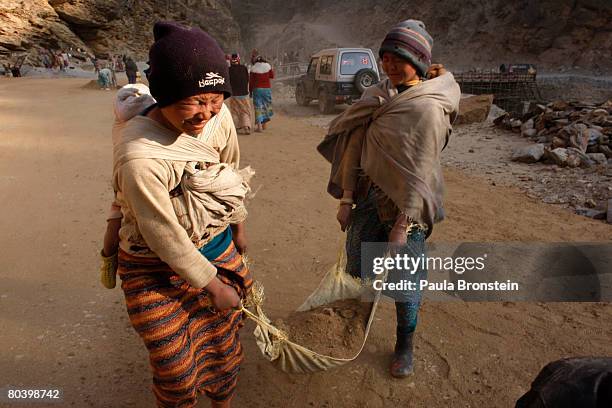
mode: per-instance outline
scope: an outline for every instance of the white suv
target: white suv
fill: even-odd
[[[366,48],[336,48],[321,50],[312,56],[306,74],[299,78],[296,89],[296,100],[299,105],[307,106],[314,99],[318,100],[320,113],[332,113],[336,103],[346,103],[351,104],[353,100],[358,99],[366,88],[378,82],[380,77],[375,56],[371,50]]]

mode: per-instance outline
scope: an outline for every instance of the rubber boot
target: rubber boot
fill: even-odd
[[[400,334],[398,331],[394,353],[390,369],[390,372],[393,377],[400,378],[404,378],[411,375],[413,372],[413,336],[414,332],[407,334]]]

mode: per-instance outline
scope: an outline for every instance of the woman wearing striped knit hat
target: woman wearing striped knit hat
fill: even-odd
[[[318,147],[319,152],[333,165],[327,191],[340,201],[337,218],[343,231],[347,229],[347,273],[365,279],[371,279],[372,262],[366,261],[362,275],[361,242],[389,242],[389,250],[415,258],[421,258],[425,251],[425,239],[431,234],[434,223],[442,218],[442,201],[443,183],[439,157],[450,136],[452,119],[457,110],[460,97],[460,90],[452,75],[431,62],[432,39],[422,22],[415,20],[406,20],[391,28],[382,43],[379,52],[387,79],[367,89],[361,99],[348,108],[331,123],[328,135]],[[386,293],[395,299],[397,321],[396,344],[390,371],[394,377],[406,377],[413,372],[413,339],[421,297],[417,283],[426,277],[426,267],[418,270],[396,276],[389,275],[388,280],[403,279],[415,281],[418,290]],[[379,257],[383,253],[366,255]]]

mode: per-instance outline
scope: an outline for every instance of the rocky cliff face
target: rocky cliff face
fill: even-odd
[[[36,59],[37,50],[41,47],[52,50],[71,48],[81,48],[102,58],[111,53],[130,53],[143,60],[152,41],[152,26],[155,21],[166,19],[180,22],[184,24],[203,28],[216,38],[224,49],[236,49],[240,42],[239,27],[231,15],[229,1],[221,0],[185,0],[181,1],[161,0],[147,0],[143,1],[129,0],[30,0],[22,1],[2,0],[0,4],[0,58],[12,52],[28,51],[32,56],[31,61]]]
[[[492,68],[504,63],[534,63],[547,70],[578,69],[583,71],[612,73],[612,2],[608,0],[518,0],[509,2],[505,0],[451,0],[415,3],[407,1],[385,0],[315,0],[311,2],[268,0],[266,10],[284,10],[276,16],[271,11],[253,14],[251,10],[258,3],[241,0],[234,0],[233,13],[240,24],[245,48],[260,48],[273,57],[286,51],[298,50],[305,55],[326,47],[347,46],[364,46],[377,50],[388,28],[401,20],[412,18],[423,20],[435,40],[434,59],[449,65],[455,69],[479,68]],[[240,7],[246,3],[252,7]]]
[[[57,49],[70,46],[82,48],[86,46],[82,41],[60,18],[48,1],[44,0],[30,0],[24,1],[2,0],[0,4],[0,59],[8,56],[11,52],[36,51],[36,47],[40,46],[52,49]]]
[[[203,28],[216,38],[224,48],[237,47],[240,41],[239,29],[230,12],[228,2],[215,0],[193,0],[181,1],[159,0],[140,1],[112,0],[55,0],[50,3],[61,19],[97,54],[103,54],[125,50],[143,57],[152,41],[152,26],[155,21],[166,19],[173,20],[189,25]]]
[[[423,20],[435,39],[434,58],[456,69],[495,67],[502,63],[534,63],[544,70],[575,69],[596,73],[612,74],[612,2],[608,0],[450,0],[435,2],[420,2],[417,8],[413,2],[392,0],[315,0],[307,2],[296,0],[9,0],[0,0],[0,61],[13,51],[28,51],[34,55],[38,46],[50,49],[79,47],[103,56],[109,53],[131,53],[143,59],[152,40],[151,25],[159,19],[172,19],[186,24],[199,26],[211,33],[228,52],[257,48],[272,58],[291,51],[300,51],[300,59],[305,61],[311,53],[326,47],[345,46],[364,46],[377,49],[387,29],[396,22],[410,17]]]

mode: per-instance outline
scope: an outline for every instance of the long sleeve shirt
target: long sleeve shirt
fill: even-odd
[[[249,94],[249,73],[247,69],[244,65],[234,64],[229,67],[229,71],[230,81],[232,89],[232,96],[244,96]]]
[[[117,190],[117,200],[120,204],[123,214],[123,223],[119,234],[121,249],[130,254],[146,257],[158,257],[168,265],[191,285],[198,288],[206,286],[216,275],[216,269],[198,250],[204,243],[192,239],[184,200],[182,194],[171,194],[180,184],[186,163],[181,161],[157,159],[134,159],[125,163],[115,170],[115,182]],[[228,110],[224,107],[220,127],[215,132],[207,134],[206,129],[200,137],[221,153],[221,161],[238,167],[240,154],[236,132]],[[119,127],[118,132],[133,132],[144,135],[156,132],[170,132],[162,126],[148,117],[137,116]]]
[[[250,73],[249,86],[249,92],[253,92],[254,88],[271,88],[271,82],[270,80],[274,78],[274,73],[270,64],[266,63],[258,62],[252,68]]]

